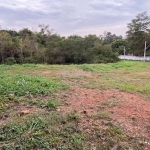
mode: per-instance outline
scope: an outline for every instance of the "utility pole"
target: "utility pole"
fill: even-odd
[[[147,50],[146,44],[146,40],[145,38],[145,42],[144,53],[144,60],[145,62],[146,54],[146,48]]]
[[[124,47],[124,61],[125,59],[125,45]]]

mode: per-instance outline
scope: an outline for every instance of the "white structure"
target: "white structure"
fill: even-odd
[[[146,56],[145,59],[142,55],[142,57],[138,56],[132,56],[124,55],[120,55],[119,58],[123,60],[135,60],[146,61],[150,61],[150,56]]]

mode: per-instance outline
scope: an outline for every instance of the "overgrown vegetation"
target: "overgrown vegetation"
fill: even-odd
[[[26,28],[23,29],[17,32],[15,31],[0,30],[0,63],[4,63],[10,65],[17,63],[21,64],[28,63],[37,63],[60,64],[72,64],[91,63],[101,63],[114,62],[118,61],[118,53],[113,52],[111,48],[110,42],[116,39],[120,39],[121,37],[122,36],[111,35],[111,33],[109,33],[109,38],[114,37],[111,41],[106,43],[107,36],[103,39],[95,35],[89,35],[83,38],[83,37],[76,35],[70,36],[67,38],[62,37],[58,35],[52,33],[48,26],[42,25],[41,27],[40,25],[41,31],[39,32],[33,32]]]

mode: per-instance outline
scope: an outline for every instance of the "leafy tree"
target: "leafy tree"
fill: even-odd
[[[0,59],[3,64],[7,58],[8,57],[13,57],[15,52],[14,51],[13,47],[12,49],[13,45],[12,38],[8,33],[4,31],[0,31]]]
[[[45,50],[46,58],[46,62],[50,64],[65,63],[65,62],[62,52],[62,40],[64,39],[59,36],[55,34],[51,36],[51,40],[47,43],[46,52]]]
[[[113,52],[117,52],[119,54],[123,54],[124,52],[124,48],[125,46],[126,50],[128,49],[128,45],[126,40],[122,39],[118,39],[118,40],[113,41],[111,45],[112,49]]]
[[[103,40],[103,44],[109,44],[118,39],[122,39],[122,38],[121,34],[120,36],[118,36],[115,34],[113,34],[110,32],[105,31],[103,35],[101,35],[101,36]]]
[[[141,13],[135,16],[137,17],[130,22],[132,23],[128,23],[127,28],[128,26],[128,31],[126,32],[127,36],[127,39],[129,43],[130,49],[130,53],[133,53],[135,55],[143,55],[144,44],[146,39],[150,37],[150,28],[149,30],[150,24],[150,16],[146,13],[148,12],[143,12]]]
[[[102,44],[102,40],[101,37],[97,37],[96,35],[91,35],[91,34],[87,36],[86,35],[84,39],[85,51],[86,63],[91,63],[94,61],[92,60],[96,58],[93,56],[97,55],[95,53],[95,51],[93,51],[93,47],[95,47],[95,45],[100,44]]]
[[[94,58],[92,63],[102,63],[117,62],[119,60],[118,57],[118,53],[114,53],[112,50],[110,45],[105,45],[100,44],[96,45],[93,49],[93,50],[95,54]]]

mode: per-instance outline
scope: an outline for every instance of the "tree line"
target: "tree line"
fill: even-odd
[[[24,28],[19,31],[10,30],[6,30],[0,29],[0,63],[9,64],[20,63],[18,64],[29,63],[36,63],[59,64],[71,64],[94,63],[101,63],[116,62],[119,60],[118,55],[124,53],[124,47],[126,47],[126,53],[141,56],[143,55],[143,52],[145,40],[147,41],[147,44],[150,44],[150,28],[149,30],[150,22],[150,18],[146,12],[137,15],[135,19],[134,19],[127,25],[128,29],[126,33],[126,38],[124,39],[120,35],[118,36],[109,32],[104,32],[104,34],[99,36],[90,34],[84,37],[77,35],[73,35],[66,37],[64,37],[54,33],[53,30],[49,29],[49,25],[39,24],[40,31],[36,32],[32,31],[27,28]],[[148,48],[147,50],[147,55],[150,55]]]

